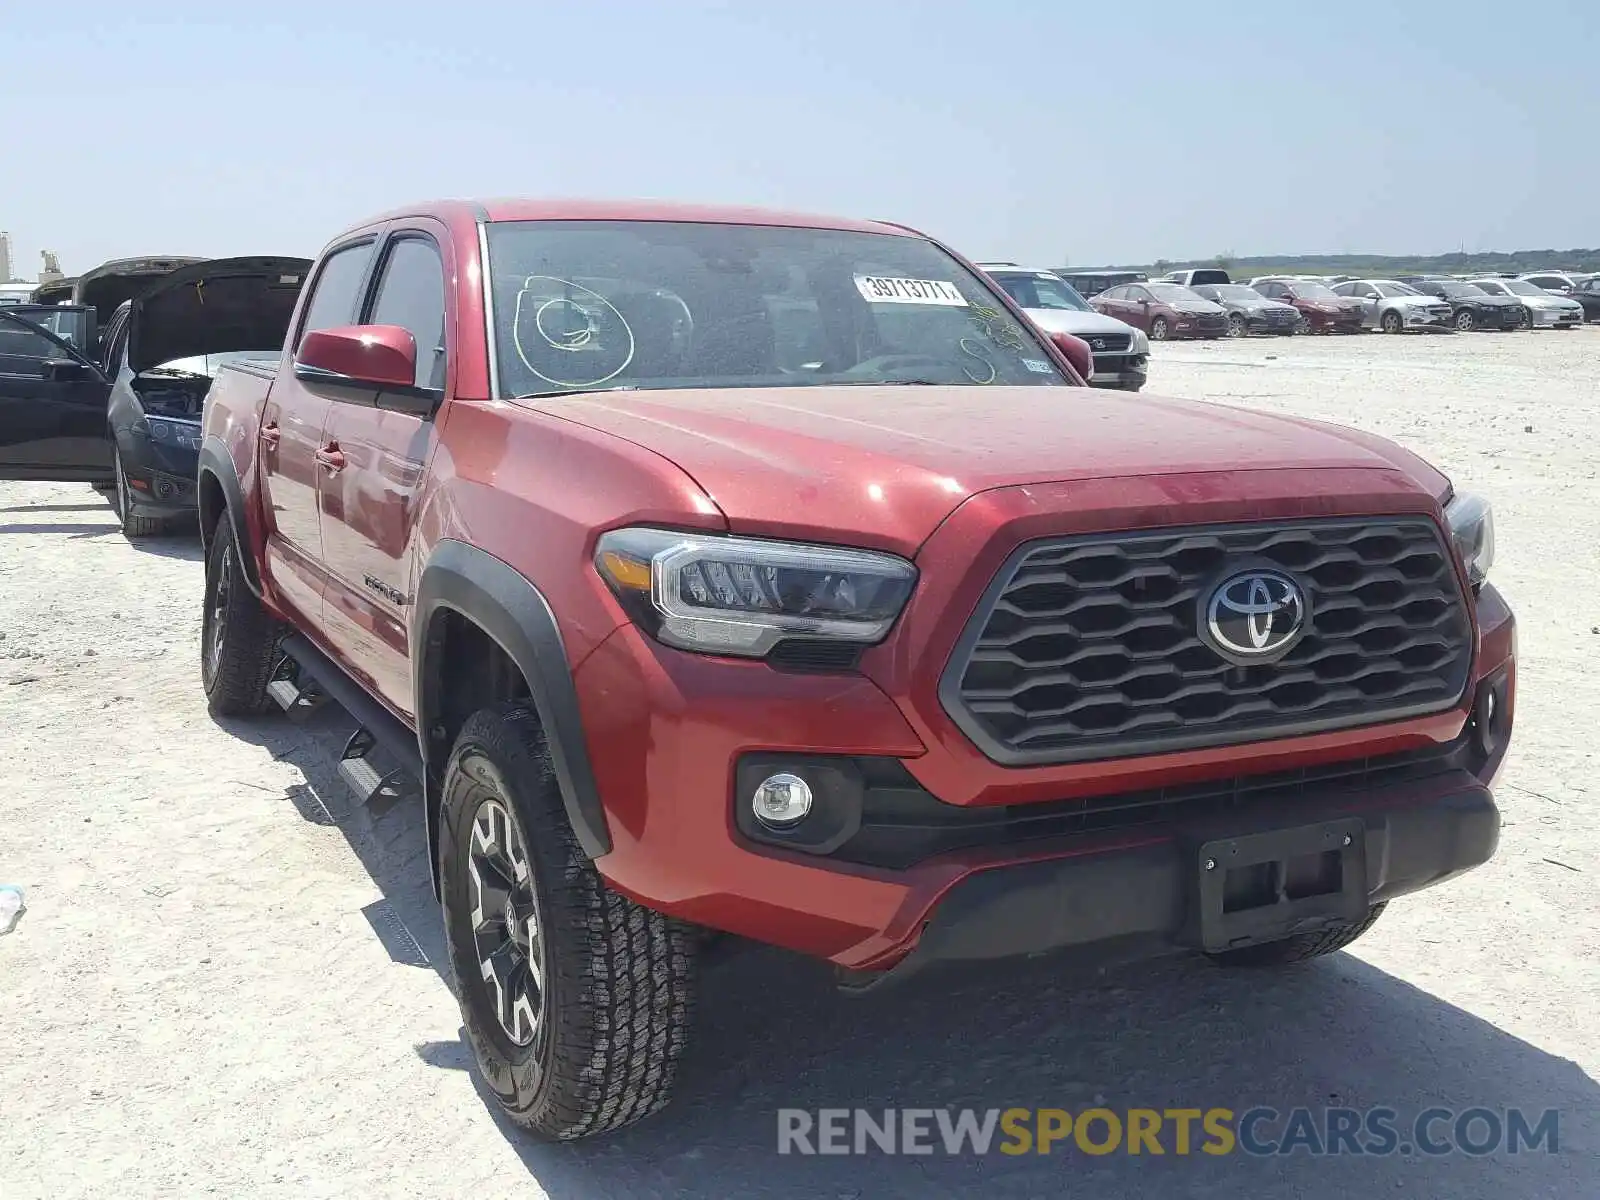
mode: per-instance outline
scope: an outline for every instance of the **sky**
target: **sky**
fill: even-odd
[[[11,232],[17,272],[31,278],[46,247],[74,274],[109,258],[147,254],[312,254],[343,227],[411,201],[448,196],[526,195],[659,198],[781,207],[910,223],[975,258],[1053,265],[1199,260],[1221,253],[1427,253],[1599,245],[1600,0],[1344,0],[1340,3],[1168,0],[746,0],[742,3],[551,0],[457,4],[399,0],[223,0],[5,2],[0,12],[0,228]]]

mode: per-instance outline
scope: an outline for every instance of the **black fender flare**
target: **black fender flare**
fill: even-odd
[[[215,435],[206,436],[199,451],[196,477],[198,502],[205,477],[209,475],[216,479],[223,493],[225,507],[224,512],[232,527],[241,568],[250,591],[259,599],[263,594],[258,564],[250,538],[242,488],[233,461],[221,439]],[[209,554],[209,541],[202,519],[202,534],[206,541],[205,549]]]
[[[417,733],[423,764],[430,863],[437,874],[437,841],[445,761],[450,749],[432,735],[439,708],[439,672],[429,656],[435,651],[428,634],[440,609],[453,611],[477,626],[506,652],[526,681],[549,747],[553,768],[568,820],[585,855],[593,860],[611,852],[612,842],[585,740],[575,684],[560,631],[548,602],[532,582],[500,559],[456,539],[443,539],[435,546],[420,576],[414,598],[412,618],[413,672]]]

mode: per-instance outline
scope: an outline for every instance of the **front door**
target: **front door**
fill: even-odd
[[[323,604],[327,574],[320,527],[319,486],[327,466],[322,455],[323,431],[334,402],[304,386],[295,376],[294,354],[287,354],[282,361],[262,413],[259,431],[262,492],[267,521],[266,564],[277,599],[295,610],[305,625],[323,634]],[[333,251],[324,259],[305,302],[294,345],[308,332],[353,324],[377,242],[371,237]]]
[[[107,430],[108,383],[98,366],[53,329],[68,333],[88,322],[87,310],[79,306],[30,311],[28,316],[18,315],[13,305],[0,309],[0,478],[75,481],[104,479],[110,477],[112,445]]]
[[[415,712],[408,632],[414,575],[410,541],[426,467],[436,440],[433,419],[385,408],[381,394],[375,406],[334,400],[323,434],[323,456],[340,465],[321,476],[322,544],[329,575],[323,614],[327,639],[342,660],[398,712],[408,716]],[[402,327],[412,334],[418,355],[414,386],[442,400],[447,391],[452,327],[447,317],[446,264],[449,242],[441,226],[437,239],[421,223],[394,230],[385,248],[361,323]]]

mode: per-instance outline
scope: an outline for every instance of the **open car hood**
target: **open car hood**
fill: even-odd
[[[134,298],[130,315],[128,354],[129,367],[137,372],[179,359],[229,351],[275,351],[282,347],[302,285],[312,265],[310,259],[266,256],[206,260],[168,273]]]
[[[139,294],[161,277],[181,268],[206,261],[200,258],[184,256],[146,256],[105,262],[75,279],[67,295],[74,298],[62,301],[89,305],[96,309],[98,322],[104,326],[122,303]]]

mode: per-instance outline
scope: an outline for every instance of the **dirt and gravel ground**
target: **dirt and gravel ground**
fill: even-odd
[[[496,1121],[468,1070],[454,1001],[436,966],[442,958],[415,812],[355,810],[332,769],[343,731],[335,720],[300,729],[277,719],[220,727],[206,716],[196,674],[201,567],[193,540],[124,541],[99,494],[77,485],[0,484],[0,881],[23,885],[30,909],[0,945],[0,1197],[267,1195],[649,1197],[1120,1196],[1592,1197],[1599,1194],[1600,832],[1595,759],[1600,710],[1600,328],[1573,333],[1267,341],[1160,347],[1152,390],[1334,419],[1396,437],[1496,500],[1500,541],[1495,577],[1520,612],[1522,669],[1516,745],[1501,793],[1507,822],[1500,856],[1484,870],[1393,908],[1355,951],[1284,975],[1229,974],[1176,960],[1084,978],[1026,965],[979,982],[877,999],[843,1000],[806,964],[765,952],[709,969],[696,1052],[667,1115],[601,1143],[554,1149],[525,1142]],[[1366,1159],[1151,1157],[777,1158],[778,1107],[1086,1107],[1325,1106],[1561,1109],[1560,1155]]]

